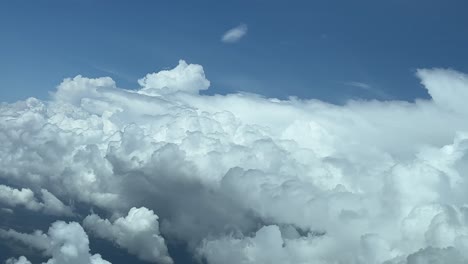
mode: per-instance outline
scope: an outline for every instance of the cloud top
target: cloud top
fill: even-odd
[[[202,66],[197,64],[187,64],[184,60],[180,60],[178,65],[174,68],[170,70],[163,70],[159,72],[147,74],[146,76],[138,80],[138,82],[141,86],[141,93],[152,95],[163,94],[178,92],[197,93],[202,90],[206,90],[210,85],[210,81],[206,79],[204,71]]]

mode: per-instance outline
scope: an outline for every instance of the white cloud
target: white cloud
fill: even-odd
[[[0,185],[0,202],[12,207],[16,206],[21,205],[31,210],[38,210],[42,208],[42,205],[35,199],[34,194],[31,190],[26,188],[22,188],[21,190],[12,188],[8,186],[4,185]]]
[[[110,262],[103,260],[99,254],[90,255],[90,253],[88,236],[87,235],[79,224],[75,222],[66,223],[62,221],[57,221],[51,225],[47,234],[37,231],[31,234],[20,233],[13,230],[0,230],[0,237],[13,240],[19,241],[37,250],[43,251],[44,254],[52,257],[44,264],[110,264]],[[25,258],[21,256],[18,260],[10,259],[8,264],[22,264],[31,263]]]
[[[248,29],[247,25],[243,24],[240,24],[240,25],[225,32],[221,38],[222,42],[227,43],[234,43],[240,41],[247,33]]]
[[[280,230],[277,226],[264,226],[251,237],[240,238],[228,237],[224,237],[217,240],[210,240],[205,242],[200,251],[209,263],[219,263],[234,264],[241,263],[246,264],[250,263],[267,264],[276,264],[310,263],[313,259],[317,259],[317,252],[314,251],[315,244],[320,243],[308,237],[296,239],[283,239]],[[315,263],[326,263],[325,261]]]
[[[146,261],[167,264],[174,263],[168,253],[164,238],[160,236],[158,218],[153,211],[143,207],[139,208],[132,207],[126,217],[121,217],[112,222],[106,219],[102,219],[98,216],[94,214],[90,215],[85,218],[83,223],[85,228],[91,231],[98,237],[109,240],[126,249],[132,254],[136,255],[141,259]]]
[[[458,250],[452,247],[446,248],[435,248],[429,247],[420,250],[410,255],[406,258],[402,259],[397,259],[387,262],[389,264],[419,264],[423,263],[440,264],[450,263],[457,264],[462,264],[467,263],[467,259],[461,255]]]
[[[468,75],[453,70],[445,69],[420,69],[417,71],[417,75],[421,80],[421,82],[428,91],[428,92],[436,104],[442,107],[444,107],[457,112],[460,111],[466,113],[467,110],[464,98],[468,98],[468,89],[466,89],[468,82]]]
[[[98,88],[115,88],[115,82],[109,77],[105,77],[92,79],[83,77],[80,74],[72,79],[70,78],[65,79],[57,88],[57,92],[52,94],[55,100],[61,101],[65,101],[70,102],[75,104],[79,104],[81,99],[98,95]]]
[[[159,71],[161,72],[147,74],[144,78],[139,79],[138,82],[142,88],[140,92],[144,94],[155,95],[175,92],[180,91],[190,93],[197,93],[201,90],[207,90],[211,82],[206,79],[202,66],[195,64],[187,64],[184,60],[180,60],[178,65],[174,69]]]
[[[13,258],[8,259],[5,263],[8,264],[30,264],[32,263],[23,256],[21,256],[17,259]]]
[[[138,256],[166,256],[164,244],[168,241],[182,241],[210,263],[225,263],[226,258],[237,263],[386,263],[416,263],[417,259],[462,260],[467,258],[468,216],[464,205],[467,198],[468,109],[463,102],[468,99],[468,76],[459,72],[435,69],[418,71],[418,77],[433,98],[412,103],[397,101],[350,101],[344,105],[334,105],[319,101],[293,98],[286,100],[270,99],[251,94],[199,95],[198,91],[209,88],[202,66],[180,62],[176,69],[150,74],[141,80],[141,91],[119,89],[110,78],[91,79],[80,77],[65,80],[49,102],[35,99],[0,105],[0,178],[14,185],[26,188],[3,193],[3,199],[20,206],[49,203],[51,208],[61,208],[43,192],[41,202],[26,187],[47,190],[65,201],[76,201],[85,208],[96,208],[112,216],[109,221],[92,214],[83,224],[98,236],[105,237]],[[44,251],[51,236],[44,234],[28,235],[8,232],[9,236],[25,240]],[[156,253],[143,246],[135,247],[141,241],[149,241]]]
[[[42,202],[39,202],[35,197],[34,193],[30,189],[26,188],[19,189],[15,189],[5,185],[0,185],[0,202],[7,205],[11,207],[15,207],[20,205],[25,207],[27,209],[35,211],[40,211],[41,209],[44,213],[54,215],[64,215],[69,216],[73,215],[72,209],[64,204],[56,197],[51,193],[44,189],[41,190],[42,198]]]

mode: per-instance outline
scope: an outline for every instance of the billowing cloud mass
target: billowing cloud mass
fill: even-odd
[[[453,70],[437,69],[418,70],[417,75],[432,98],[413,102],[391,101],[350,101],[344,105],[335,105],[316,100],[289,99],[285,100],[272,99],[250,94],[199,95],[210,86],[201,66],[180,61],[175,69],[149,74],[140,80],[140,90],[120,89],[110,77],[91,79],[80,76],[62,81],[48,102],[32,98],[10,104],[0,104],[0,180],[7,186],[21,186],[2,195],[2,202],[10,206],[33,206],[38,203],[31,190],[47,190],[63,200],[79,204],[81,209],[77,222],[92,209],[100,213],[87,216],[83,224],[90,234],[113,241],[117,247],[149,262],[170,263],[175,258],[167,247],[172,243],[184,243],[195,260],[206,260],[208,264],[231,263],[340,263],[371,264],[466,263],[468,259],[468,176],[466,172],[468,168],[468,108],[464,102],[468,99],[468,75]],[[47,253],[59,263],[76,263],[59,261],[61,254],[74,251],[84,258],[83,263],[97,263],[101,258],[90,256],[87,236],[78,224],[57,223],[48,232],[29,235],[4,230],[3,235],[22,241]],[[71,241],[59,231],[65,229],[81,238],[81,242]]]
[[[7,239],[17,240],[37,250],[43,251],[47,255],[52,257],[44,264],[111,264],[109,261],[103,260],[99,254],[91,255],[90,253],[88,236],[84,231],[80,224],[76,223],[77,222],[66,223],[62,221],[54,222],[46,234],[38,230],[31,234],[20,233],[14,230],[0,230],[0,238]],[[7,264],[23,264],[30,263],[23,255],[18,259],[12,258],[6,261]]]
[[[160,236],[158,218],[153,211],[144,207],[140,208],[132,207],[127,216],[118,218],[112,223],[106,219],[102,219],[95,214],[87,216],[84,220],[84,226],[99,237],[115,242],[118,246],[125,248],[131,253],[137,255],[140,259],[152,262],[167,264],[173,264],[172,260],[168,255],[168,251],[164,239]]]
[[[239,41],[247,34],[248,28],[246,24],[240,24],[240,25],[229,30],[224,33],[221,39],[223,43],[234,43]]]

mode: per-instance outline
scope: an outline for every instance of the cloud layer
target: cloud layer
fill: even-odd
[[[413,263],[465,263],[468,258],[467,162],[468,140],[468,109],[464,103],[468,98],[468,75],[451,70],[439,69],[418,70],[417,75],[433,99],[411,103],[398,101],[350,101],[344,105],[334,105],[316,100],[277,100],[250,94],[200,95],[199,91],[209,88],[202,66],[181,61],[174,69],[149,74],[140,80],[141,90],[120,89],[110,77],[92,79],[80,76],[63,80],[48,102],[32,98],[11,104],[0,104],[0,179],[5,183],[1,201],[10,207],[23,206],[42,212],[32,190],[46,190],[50,194],[100,212],[84,218],[76,217],[91,234],[106,239],[143,260],[160,263],[171,263],[172,259],[167,249],[167,243],[183,241],[195,259],[205,259],[209,264],[226,263],[383,263],[388,264]],[[11,230],[2,230],[2,236],[14,238],[47,253],[54,264],[66,252],[77,252],[76,256],[84,256],[81,263],[106,263],[98,256],[90,254],[87,235],[78,223],[57,222],[46,234],[39,232],[30,235]],[[59,230],[75,233],[79,241],[69,241]],[[55,204],[55,200],[43,193],[42,204]],[[8,186],[22,186],[18,190]]]

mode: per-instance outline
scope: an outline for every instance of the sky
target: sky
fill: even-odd
[[[468,264],[468,111],[467,6],[463,1],[152,1],[18,1],[0,1],[0,264],[8,264],[314,264]]]
[[[148,72],[174,67],[179,59],[203,65],[209,74],[212,85],[211,93],[224,94],[237,91],[257,93],[269,97],[286,98],[290,96],[319,99],[341,103],[351,98],[399,99],[411,101],[417,98],[427,98],[427,94],[414,77],[416,68],[447,67],[466,72],[468,34],[466,26],[468,19],[464,12],[468,6],[467,1],[457,0],[443,1],[439,0],[345,1],[193,1],[109,1],[69,0],[27,1],[22,0],[0,2],[0,30],[1,34],[0,53],[0,99],[11,102],[31,96],[48,99],[48,91],[59,84],[58,80],[80,74],[92,77],[111,76],[122,86],[130,89],[138,87],[136,81]],[[240,25],[248,26],[248,33],[237,43],[226,43],[220,40],[225,32]]]

